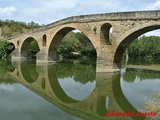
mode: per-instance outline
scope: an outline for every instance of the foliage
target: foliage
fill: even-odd
[[[63,39],[61,43],[58,48],[58,52],[64,57],[62,58],[75,58],[85,56],[95,58],[96,56],[96,52],[92,44],[88,38],[83,33],[79,32],[75,33],[72,32],[70,33],[66,36]],[[77,54],[73,54],[73,52],[75,53]]]
[[[0,67],[1,65],[0,70],[0,83],[4,83],[7,84],[9,83],[12,84],[16,82],[7,74],[5,73],[8,72],[13,72],[15,68],[11,65],[11,61],[5,60],[0,60]]]
[[[160,56],[160,37],[156,36],[143,36],[137,39],[133,42],[132,42],[128,48],[129,58],[148,58],[152,59],[153,58],[158,58],[156,57]]]
[[[59,45],[58,52],[65,58],[72,58],[73,56],[72,52],[78,52],[79,51],[81,46],[80,46],[79,42],[78,45],[76,42],[72,41],[64,41]]]
[[[75,38],[79,40],[81,44],[86,45],[86,47],[89,42],[90,44],[90,41],[86,35],[83,35],[85,34],[81,32],[77,32],[75,35]]]
[[[66,63],[68,64],[62,63],[58,65],[57,68],[57,69],[56,73],[58,78],[70,78],[68,77],[72,78],[73,77],[75,81],[76,81],[82,84],[85,84],[89,82],[93,82],[94,81],[96,76],[94,75],[96,75],[95,72],[96,72],[95,67],[93,64],[88,65],[88,64],[86,65],[82,64],[84,65],[80,64],[72,64]]]
[[[12,20],[6,20],[4,21],[0,20],[0,26],[2,29],[2,36],[5,37],[9,37],[15,35],[17,35],[21,33],[29,31],[31,29],[37,28],[41,26],[37,24],[39,23],[35,23],[32,21],[29,23],[28,24],[24,22],[20,22]]]
[[[153,117],[153,118],[158,120],[159,117],[160,119],[160,93],[157,93],[149,95],[145,98],[149,101],[143,106],[146,108],[150,111],[152,111],[156,112],[156,116]]]
[[[10,61],[8,60],[0,60],[0,67],[1,65],[0,70],[0,74],[8,72],[10,72],[14,71],[14,67],[12,66]]]
[[[0,41],[0,58],[5,59],[9,58],[10,54],[14,49],[14,45],[10,43],[9,43],[6,41]]]
[[[40,49],[36,40],[32,40],[34,41],[31,41],[29,48],[29,51],[33,54],[35,54],[40,51]]]
[[[35,82],[36,79],[37,81],[38,74],[36,70],[36,61],[25,61],[21,63],[21,72],[26,81],[30,83]]]
[[[81,54],[83,56],[87,56],[91,58],[96,58],[96,52],[93,48],[89,47],[87,47],[83,45],[82,47]]]
[[[123,79],[127,82],[134,82],[135,81],[137,77],[141,80],[153,79],[157,79],[160,78],[160,71],[150,70],[135,69],[132,69],[130,68],[126,70],[128,71],[123,74]]]

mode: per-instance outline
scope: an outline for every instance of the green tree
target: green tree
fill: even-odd
[[[94,58],[96,57],[96,52],[91,42],[85,34],[81,32],[77,32],[75,35],[76,38],[81,42],[82,46],[81,49],[82,47],[81,51],[81,55],[83,56],[86,56]]]
[[[9,58],[11,53],[14,49],[16,47],[11,43],[6,42],[8,41],[1,41],[0,44],[0,58],[5,59]]]
[[[36,53],[40,51],[38,44],[36,40],[32,40],[34,41],[31,41],[29,49],[30,52]]]
[[[2,29],[2,36],[5,37],[9,37],[20,34],[21,33],[29,31],[31,29],[32,29],[40,27],[41,26],[37,23],[33,22],[33,21],[27,24],[27,23],[15,21],[13,20],[6,20],[4,21],[0,20],[0,26]]]
[[[143,36],[138,38],[133,42],[132,42],[128,48],[129,57],[132,58],[155,58],[159,56],[160,54],[160,37],[156,36]]]
[[[93,49],[93,46],[91,42],[85,34],[81,32],[77,32],[75,35],[75,38],[79,40],[81,44],[85,45],[87,47],[92,47]]]

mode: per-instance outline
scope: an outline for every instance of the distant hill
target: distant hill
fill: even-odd
[[[15,21],[13,20],[6,20],[4,21],[0,20],[1,35],[0,38],[1,39],[5,37],[9,37],[23,33],[28,31],[32,29],[34,29],[40,27],[41,27],[38,23],[34,23],[33,21],[29,23]]]

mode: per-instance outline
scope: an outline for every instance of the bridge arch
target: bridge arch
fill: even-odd
[[[30,55],[30,51],[29,50],[31,42],[34,41],[38,44],[38,41],[36,40],[32,37],[26,37],[28,38],[24,39],[23,43],[21,45],[20,49],[20,53],[22,57],[27,58],[32,57]],[[39,48],[39,45],[38,46]]]
[[[60,44],[62,40],[65,36],[66,35],[70,32],[74,30],[79,30],[85,34],[92,44],[95,50],[96,50],[95,48],[95,44],[93,42],[95,41],[92,41],[88,35],[90,33],[88,33],[84,30],[80,29],[82,28],[78,29],[80,28],[73,26],[75,25],[71,26],[73,25],[69,26],[67,26],[63,27],[65,26],[62,27],[58,30],[57,31],[53,36],[49,46],[48,53],[48,59],[51,60],[55,60],[56,62],[57,58],[57,49]]]
[[[125,51],[125,50],[130,44],[132,42],[137,38],[147,32],[149,32],[155,30],[160,29],[160,24],[156,24],[148,25],[145,24],[143,25],[137,29],[134,28],[132,29],[128,32],[125,32],[127,33],[123,35],[126,37],[121,38],[121,41],[118,46],[115,52],[114,61],[113,65],[115,66],[113,67],[117,67],[120,68],[121,66],[121,62],[123,54]]]

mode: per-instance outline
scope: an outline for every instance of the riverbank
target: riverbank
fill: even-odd
[[[151,70],[155,70],[160,71],[160,64],[156,64],[158,65],[145,65],[147,66],[141,65],[128,65],[125,67],[130,68],[143,69]]]

